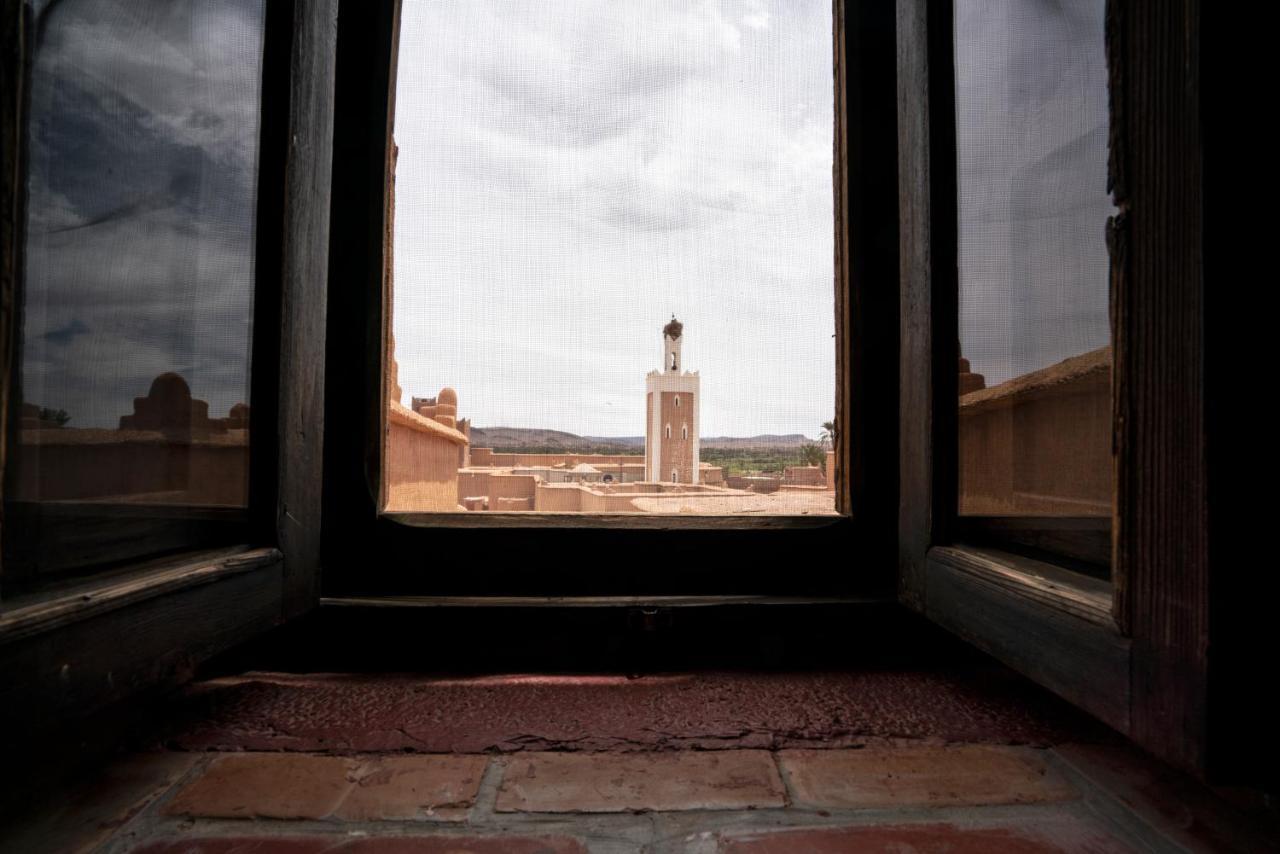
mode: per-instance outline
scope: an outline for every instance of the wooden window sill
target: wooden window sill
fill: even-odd
[[[1033,603],[1055,609],[1095,624],[1118,631],[1113,615],[1112,590],[1109,582],[1042,561],[995,549],[963,546],[959,547],[935,547],[929,551],[929,560],[943,564],[958,572],[966,573]]]
[[[1130,698],[1130,640],[1121,636],[1113,618],[1111,585],[1104,581],[1075,573],[1050,564],[992,549],[954,546],[929,549],[926,570],[926,613],[934,621],[1124,733],[1129,730]]]
[[[687,608],[766,606],[816,606],[882,604],[893,601],[891,597],[855,596],[704,595],[633,596],[413,596],[353,596],[320,598],[321,607],[469,608]]]
[[[278,564],[283,558],[278,549],[238,546],[167,558],[162,561],[152,561],[107,575],[88,578],[74,584],[13,598],[0,604],[0,644],[57,629],[155,597],[183,590]]]

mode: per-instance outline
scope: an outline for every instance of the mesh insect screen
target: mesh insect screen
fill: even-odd
[[[955,5],[955,49],[960,305],[960,510],[970,515],[1108,516],[1111,508],[1109,266],[1105,230],[1113,208],[1107,189],[1108,102],[1103,0],[1065,4],[1032,0],[959,0]]]
[[[385,499],[390,510],[476,510],[732,514],[833,512],[827,470],[835,398],[833,231],[833,89],[831,4],[823,0],[789,3],[748,0],[713,2],[502,2],[406,0],[402,9],[395,116],[394,331]]]
[[[182,505],[244,505],[247,490],[249,369],[264,0],[48,0],[33,4],[34,36],[28,132],[28,207],[20,346],[18,438],[8,499]]]

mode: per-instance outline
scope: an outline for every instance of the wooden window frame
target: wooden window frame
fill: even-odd
[[[283,177],[286,168],[292,9],[286,4],[267,4],[264,18],[261,97],[259,112],[257,193],[253,247],[255,275],[250,298],[253,306],[249,401],[253,420],[249,437],[248,492],[244,506],[197,506],[89,501],[7,501],[5,507],[6,530],[22,533],[3,537],[4,555],[0,597],[63,585],[166,555],[272,540],[276,475],[277,392],[281,383],[275,371],[280,345],[282,246],[280,227],[284,217]],[[4,358],[3,447],[19,447],[21,393],[20,360],[25,243],[27,118],[33,56],[28,46],[41,25],[26,6],[5,4],[5,22],[14,28],[10,39],[17,42],[20,31],[23,50],[8,54],[15,65],[15,88],[5,94],[15,99],[13,163],[7,164],[12,196],[4,199],[13,219],[6,232],[6,255],[12,266],[5,272]],[[17,466],[5,467],[4,494],[13,492]]]
[[[257,325],[276,320],[279,340],[254,337],[254,427],[271,435],[265,451],[254,450],[250,541],[223,553],[130,568],[19,608],[0,600],[0,730],[6,746],[64,716],[87,715],[139,689],[181,681],[201,659],[316,605],[321,587],[337,598],[382,586],[391,605],[405,604],[404,576],[452,577],[463,597],[431,600],[436,605],[523,605],[544,585],[525,564],[489,573],[486,562],[546,552],[616,556],[611,575],[657,554],[686,571],[683,584],[657,573],[650,589],[680,589],[690,597],[633,596],[627,605],[700,604],[707,590],[743,605],[763,601],[755,592],[787,586],[772,602],[825,601],[831,591],[879,597],[896,583],[899,599],[1094,713],[1163,758],[1198,773],[1225,768],[1232,779],[1269,779],[1275,768],[1256,736],[1276,708],[1258,692],[1257,654],[1274,635],[1273,599],[1260,595],[1256,560],[1242,549],[1256,540],[1243,511],[1260,509],[1226,474],[1254,460],[1240,427],[1253,424],[1254,397],[1231,394],[1230,381],[1250,355],[1228,287],[1205,289],[1206,268],[1234,283],[1257,273],[1266,240],[1245,241],[1240,230],[1263,220],[1238,217],[1223,194],[1206,192],[1205,175],[1253,180],[1257,157],[1241,156],[1237,124],[1201,120],[1201,17],[1225,33],[1227,13],[1195,0],[1109,0],[1107,28],[1111,90],[1111,177],[1120,214],[1112,231],[1116,486],[1111,587],[1054,565],[968,544],[955,516],[955,179],[951,7],[947,0],[836,3],[837,117],[837,311],[849,335],[838,348],[841,414],[881,411],[838,448],[843,489],[857,512],[844,528],[687,528],[658,516],[616,531],[589,520],[576,528],[414,528],[378,518],[372,499],[381,399],[381,270],[388,105],[369,93],[387,92],[395,11],[389,1],[339,17],[339,0],[275,4],[270,39],[289,39],[288,64],[264,89],[287,86],[287,100],[263,120],[279,161],[278,206],[259,216],[260,262],[278,267],[279,292],[255,299]],[[7,412],[22,214],[21,87],[0,90],[0,414]],[[23,0],[0,0],[0,81],[21,82],[25,69]],[[1210,105],[1242,80],[1220,54],[1203,102]],[[826,547],[834,559],[813,577],[795,578],[794,556]],[[590,570],[553,579],[560,591],[609,588]],[[734,574],[687,572],[692,558],[736,559]],[[600,596],[554,597],[542,601],[597,608]],[[361,572],[373,562],[394,567],[381,585]],[[272,430],[262,430],[263,405],[278,413]],[[278,379],[274,389],[259,382],[265,369]]]
[[[139,550],[108,550],[120,533],[64,522],[77,547],[117,565],[0,602],[0,747],[20,755],[32,734],[74,719],[89,719],[107,706],[145,691],[187,680],[199,662],[313,607],[318,602],[325,330],[337,0],[266,4],[256,235],[251,405],[252,417],[249,508],[236,515],[232,532],[215,540],[226,545],[210,550],[210,542],[136,517],[127,532],[140,539]],[[0,425],[0,466],[12,424],[11,382],[20,316],[21,253],[25,215],[25,118],[33,23],[26,0],[0,0],[0,233],[0,419],[9,416],[9,430]],[[0,537],[9,533],[15,519],[0,521]]]
[[[897,348],[897,301],[890,287],[897,263],[892,10],[835,1],[833,50],[836,72],[836,210],[837,424],[859,423],[838,449],[837,490],[841,517],[692,517],[571,514],[466,514],[378,513],[384,410],[382,401],[387,317],[387,199],[398,29],[399,0],[381,0],[339,20],[333,230],[344,237],[333,245],[330,270],[324,508],[325,600],[468,595],[817,594],[884,597],[892,590],[893,521],[896,506]],[[836,563],[796,567],[795,555],[837,554]],[[583,560],[567,567],[561,558],[566,537]],[[439,563],[446,554],[471,566],[465,572]],[[849,169],[850,163],[876,163],[876,169]],[[602,570],[595,556],[609,556],[610,569]],[[372,551],[383,558],[373,565],[363,557]]]
[[[1030,676],[1176,765],[1203,774],[1210,757],[1207,725],[1209,578],[1203,249],[1204,194],[1199,90],[1200,2],[1188,0],[1164,4],[1130,0],[1109,0],[1106,26],[1111,108],[1109,182],[1118,211],[1110,228],[1115,490],[1110,584],[1071,571],[1067,561],[1041,554],[1039,560],[990,547],[991,520],[963,520],[957,513],[957,254],[954,48],[951,0],[898,0],[900,170],[903,213],[901,226],[902,376],[899,579],[901,601]]]

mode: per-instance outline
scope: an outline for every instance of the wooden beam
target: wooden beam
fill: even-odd
[[[290,117],[285,183],[280,331],[277,530],[279,546],[284,555],[284,616],[298,615],[315,605],[319,591],[321,502],[324,418],[325,340],[331,181],[333,165],[333,108],[336,56],[337,0],[297,1],[294,7],[294,36],[291,64]]]
[[[0,154],[0,485],[5,472],[10,429],[18,422],[11,410],[19,405],[19,395],[14,393],[15,363],[20,328],[19,311],[19,287],[23,274],[26,211],[25,172],[26,148],[24,126],[29,87],[28,4],[19,0],[0,0]],[[7,520],[0,518],[0,538],[6,535]]]
[[[1199,1],[1113,0],[1108,7],[1107,34],[1112,109],[1110,179],[1118,212],[1107,228],[1112,257],[1112,303],[1115,340],[1116,474],[1115,574],[1117,621],[1133,638],[1132,738],[1152,752],[1177,765],[1200,773],[1205,768],[1207,671],[1209,647],[1209,563],[1205,383],[1201,114],[1199,92]]]
[[[955,514],[958,333],[955,313],[958,296],[953,41],[950,3],[939,0],[899,0],[897,8],[900,253],[900,387],[898,556],[900,600],[912,608],[924,611],[927,594],[927,553],[930,546],[948,542],[948,522]]]

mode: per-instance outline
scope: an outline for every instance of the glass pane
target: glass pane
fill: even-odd
[[[1112,361],[1108,307],[1109,263],[1104,229],[1113,208],[1107,189],[1108,92],[1104,45],[1104,0],[1061,4],[1044,0],[957,0],[955,11],[961,362],[959,368],[960,513],[990,516],[1110,517],[1112,497],[1110,377]]]
[[[405,0],[402,10],[395,117],[393,330],[384,501],[389,510],[741,514],[833,513],[834,499],[830,428],[834,413],[833,124],[831,2],[508,2]]]
[[[263,0],[208,3],[188,0],[63,0],[34,4],[37,21],[30,102],[27,234],[20,349],[20,420],[9,497],[18,501],[243,506],[247,497],[250,353]]]

